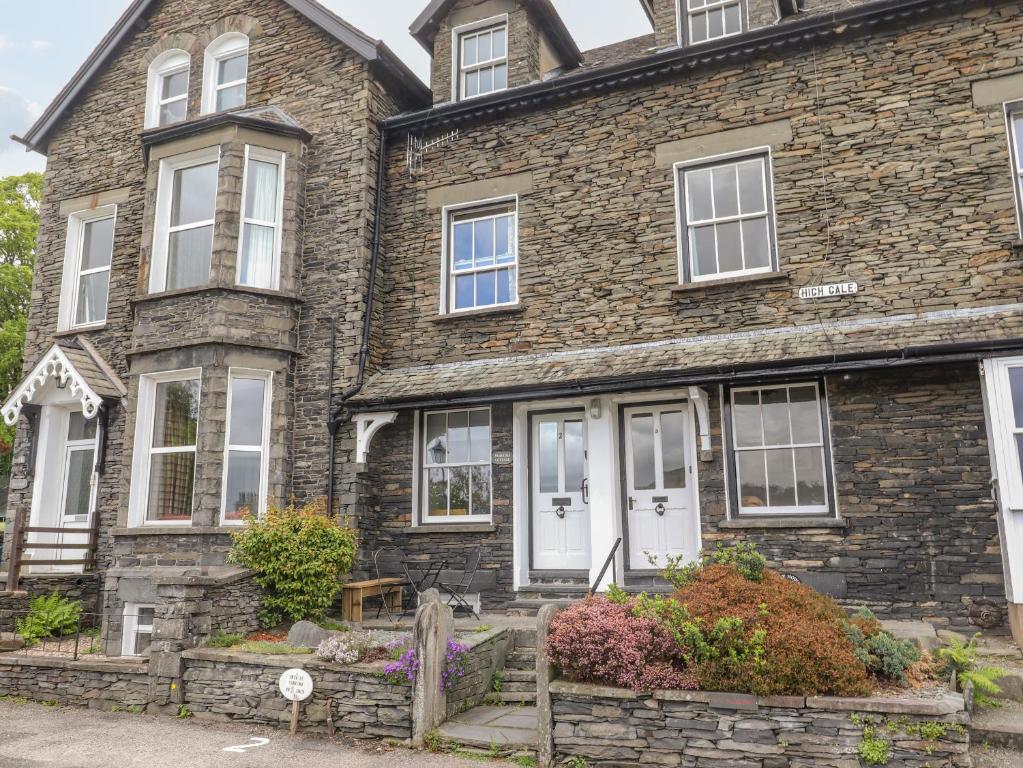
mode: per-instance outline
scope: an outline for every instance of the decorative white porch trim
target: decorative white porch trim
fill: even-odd
[[[384,426],[394,423],[398,415],[396,411],[365,413],[355,414],[354,419],[357,429],[357,440],[356,463],[365,463],[373,437]]]
[[[1,411],[6,424],[13,426],[17,421],[25,405],[31,403],[38,389],[46,384],[49,378],[56,378],[59,388],[70,387],[70,394],[80,401],[85,418],[90,419],[96,416],[102,403],[102,398],[94,392],[87,382],[76,369],[59,346],[55,344],[43,357],[31,372],[15,390],[4,405]]]
[[[709,461],[713,460],[710,433],[709,398],[708,393],[702,388],[692,385],[688,390],[688,394],[696,409],[700,442],[700,461]]]

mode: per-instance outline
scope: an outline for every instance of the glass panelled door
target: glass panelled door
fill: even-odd
[[[626,471],[626,495],[629,550],[629,567],[634,570],[650,569],[655,567],[650,561],[651,556],[659,567],[664,566],[666,557],[684,555],[695,558],[699,549],[699,524],[691,490],[690,459],[690,413],[688,403],[666,405],[629,407],[625,409],[623,421]]]
[[[532,419],[532,450],[531,463],[533,568],[540,570],[584,570],[590,567],[590,535],[588,501],[586,490],[586,438],[584,413],[576,412],[534,415]]]

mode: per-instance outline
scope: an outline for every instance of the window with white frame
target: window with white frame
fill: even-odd
[[[1023,238],[1023,103],[1008,108],[1007,115],[1010,139],[1010,145],[1015,192],[1017,203],[1017,210],[1019,230]]]
[[[827,514],[829,509],[829,477],[825,414],[820,387],[816,382],[774,386],[734,388],[730,392],[730,446],[733,483],[739,513],[748,515],[767,514]]]
[[[285,158],[284,153],[247,146],[243,187],[243,207],[236,280],[238,284],[257,288],[276,289],[279,284],[280,255],[282,236],[283,195]]]
[[[69,414],[65,448],[61,507],[65,521],[83,522],[87,520],[92,508],[93,484],[97,431],[97,419],[85,419],[83,412],[77,411]]]
[[[454,30],[457,49],[457,98],[471,98],[508,89],[508,79],[507,20],[488,20],[468,27]]]
[[[683,282],[696,282],[721,278],[770,272],[776,270],[770,155],[766,150],[744,156],[679,164],[678,175],[681,227],[681,278]]]
[[[185,51],[173,50],[161,54],[150,66],[148,76],[148,90],[145,128],[161,127],[184,121],[187,116],[188,93],[190,70],[190,57]]]
[[[490,519],[492,505],[491,444],[491,421],[489,408],[428,412],[424,416],[422,459],[423,463],[423,489],[422,522],[464,521],[469,518]]]
[[[72,214],[69,219],[58,321],[59,329],[64,330],[102,325],[106,322],[109,285],[116,217],[116,206],[105,206],[97,209]]]
[[[190,524],[192,516],[200,394],[201,369],[193,369],[184,371],[140,376],[131,504],[133,523],[137,525],[154,524]]]
[[[681,15],[684,20],[685,30],[684,44],[697,44],[743,33],[745,24],[743,0],[681,0]]]
[[[143,656],[150,646],[152,641],[155,614],[155,606],[132,603],[126,603],[122,615],[122,656]]]
[[[446,312],[454,312],[516,304],[518,300],[517,283],[517,220],[516,203],[507,202],[494,205],[459,209],[448,214],[447,255],[447,291]]]
[[[232,369],[229,375],[228,418],[225,458],[223,517],[225,523],[235,524],[243,522],[247,516],[259,516],[264,510],[267,496],[268,450],[272,375],[268,372],[239,370]]]
[[[204,75],[202,112],[205,114],[230,110],[245,106],[247,85],[249,41],[245,35],[238,33],[228,33],[218,38],[207,47],[204,60]]]
[[[208,284],[210,277],[219,167],[219,146],[161,161],[157,196],[156,219],[150,281],[150,292],[188,288]]]

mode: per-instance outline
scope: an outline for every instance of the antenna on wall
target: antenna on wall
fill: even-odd
[[[409,133],[407,141],[407,166],[409,175],[413,177],[422,171],[425,155],[432,150],[451,143],[458,139],[459,133],[457,128],[450,132],[432,140],[426,141]]]

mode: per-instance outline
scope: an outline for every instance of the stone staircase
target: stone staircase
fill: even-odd
[[[517,630],[513,649],[507,654],[504,669],[501,675],[500,691],[493,692],[488,699],[495,704],[536,706],[536,630]]]
[[[554,603],[564,607],[587,596],[589,588],[587,571],[568,571],[555,574],[530,571],[530,585],[520,588],[514,601],[508,605],[507,613],[534,617],[542,606],[549,603]]]

